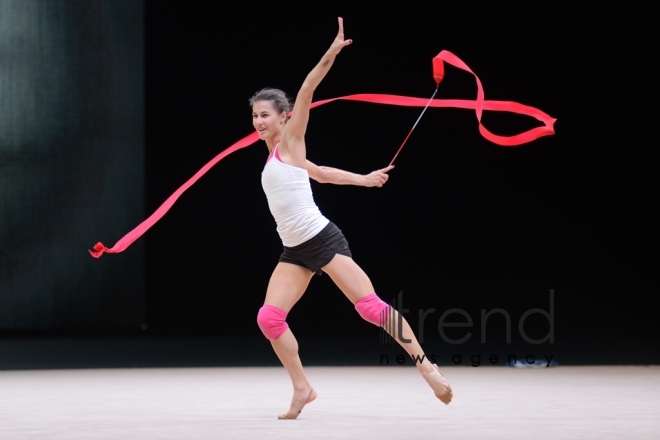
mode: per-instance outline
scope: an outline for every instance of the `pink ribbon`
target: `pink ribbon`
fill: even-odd
[[[480,132],[483,137],[495,144],[506,147],[516,146],[531,142],[541,137],[554,134],[554,123],[556,119],[538,109],[515,102],[507,101],[485,101],[484,96],[484,91],[480,80],[465,63],[449,51],[443,50],[433,59],[433,70],[435,82],[439,84],[444,75],[443,61],[475,76],[478,89],[476,100],[442,99],[427,99],[396,95],[378,94],[357,94],[323,100],[312,103],[311,109],[338,100],[359,101],[389,105],[416,107],[429,107],[442,108],[447,107],[469,109],[475,109]],[[253,144],[259,140],[258,134],[253,132],[221,152],[203,167],[179,188],[150,216],[109,248],[99,242],[89,252],[94,258],[100,258],[103,253],[121,253],[165,215],[179,197],[211,168],[228,155]],[[492,133],[482,125],[481,118],[484,110],[510,112],[530,116],[544,124],[513,136],[502,136]]]

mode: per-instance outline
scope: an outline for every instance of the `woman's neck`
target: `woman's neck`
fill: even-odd
[[[275,139],[271,139],[266,141],[267,147],[269,151],[270,154],[278,144],[279,144],[280,140],[279,138]]]

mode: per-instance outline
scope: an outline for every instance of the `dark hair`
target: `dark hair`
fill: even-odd
[[[292,109],[292,104],[290,99],[286,93],[280,89],[270,88],[264,88],[255,93],[249,100],[250,108],[258,101],[270,101],[278,113],[286,112],[288,120],[288,114]]]

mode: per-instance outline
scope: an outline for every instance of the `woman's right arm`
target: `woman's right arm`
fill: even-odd
[[[319,166],[308,160],[306,168],[309,174],[310,178],[320,183],[328,183],[338,185],[351,185],[369,187],[382,187],[387,181],[389,177],[388,172],[395,167],[392,164],[384,168],[377,170],[365,175],[354,173],[333,167],[323,166]]]
[[[309,113],[314,91],[332,66],[336,56],[344,47],[351,44],[352,40],[344,40],[343,19],[339,16],[338,21],[339,29],[334,41],[319,62],[306,77],[296,97],[291,117],[287,123],[282,134],[282,144],[287,149],[293,165],[305,168],[306,153],[305,148],[304,137],[306,130],[309,117]]]

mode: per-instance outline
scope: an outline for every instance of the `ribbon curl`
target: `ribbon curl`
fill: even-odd
[[[415,107],[422,107],[474,109],[479,123],[479,131],[483,137],[495,144],[506,147],[518,146],[535,140],[541,137],[554,134],[554,124],[556,120],[541,110],[512,101],[485,101],[481,82],[475,73],[459,58],[447,50],[443,50],[432,60],[434,77],[438,85],[444,76],[444,69],[443,62],[470,73],[475,77],[478,89],[475,101],[455,99],[427,99],[396,95],[380,94],[357,94],[323,100],[312,103],[311,109],[337,100],[360,101],[379,104]],[[151,215],[109,248],[99,242],[89,252],[92,257],[99,258],[105,253],[120,253],[126,249],[152,226],[163,217],[181,195],[210,169],[229,154],[256,143],[259,139],[258,134],[254,132],[224,150],[216,156],[180,187]],[[511,136],[503,136],[494,134],[484,127],[481,122],[482,115],[484,110],[512,112],[533,117],[545,125]]]

